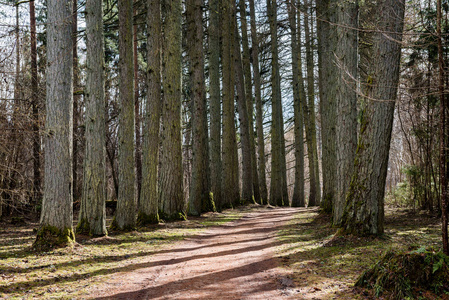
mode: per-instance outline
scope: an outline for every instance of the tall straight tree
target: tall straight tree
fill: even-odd
[[[249,137],[251,156],[252,172],[253,190],[254,200],[261,205],[261,199],[257,166],[256,148],[255,144],[254,125],[254,99],[252,91],[252,82],[250,58],[250,53],[248,37],[247,12],[245,1],[239,1],[241,30],[242,51],[242,59],[245,87],[245,95],[249,120]]]
[[[192,137],[193,158],[192,167],[192,181],[190,189],[188,212],[189,214],[197,216],[204,212],[210,211],[214,210],[210,197],[210,191],[207,173],[209,159],[207,143],[207,113],[204,77],[203,33],[202,14],[203,0],[187,0],[186,7],[187,28],[188,54],[190,61],[190,70],[189,74],[192,82]]]
[[[342,220],[343,232],[362,235],[371,234],[377,235],[384,233],[384,196],[395,103],[399,78],[399,69],[401,53],[401,45],[405,5],[405,0],[379,0],[374,2],[373,9],[369,14],[377,17],[370,27],[364,29],[374,30],[371,40],[362,41],[372,48],[368,58],[369,64],[363,66],[367,73],[363,101],[361,108],[361,115],[360,134],[358,142],[353,175],[346,199],[346,205]]]
[[[118,159],[119,186],[116,216],[113,221],[112,228],[120,230],[131,230],[135,228],[136,222],[136,183],[135,160],[135,121],[134,98],[134,78],[132,21],[133,21],[133,0],[118,0],[119,27],[119,86],[120,108],[119,118],[118,143],[119,150]]]
[[[438,64],[439,74],[438,79],[440,106],[440,120],[439,129],[440,143],[439,147],[440,163],[440,172],[441,204],[442,236],[443,250],[446,255],[449,255],[448,219],[448,191],[447,170],[448,166],[447,155],[447,108],[448,110],[447,96],[444,92],[445,81],[444,70],[443,41],[441,29],[442,23],[442,0],[437,0],[437,27],[438,49]]]
[[[139,95],[139,80],[138,76],[139,74],[138,51],[138,25],[133,21],[133,52],[134,56],[133,59],[134,81],[134,92],[135,126],[135,134],[136,138],[135,153],[136,177],[136,192],[137,204],[139,205],[141,189],[142,181],[142,157],[141,124],[140,110]],[[133,13],[134,17],[138,17],[138,13],[136,7],[138,1],[134,0],[134,6]]]
[[[292,207],[305,207],[304,182],[304,156],[303,115],[300,103],[299,78],[300,78],[299,73],[300,71],[298,63],[298,56],[299,54],[298,49],[297,32],[296,9],[296,4],[294,0],[290,0],[287,7],[291,34],[292,64],[292,68],[293,78],[292,83],[293,87],[294,107],[294,126],[295,148],[295,179],[292,200]]]
[[[257,33],[255,7],[254,0],[249,0],[250,12],[251,21],[250,19],[252,49],[251,54],[252,60],[254,83],[254,92],[255,90],[254,98],[256,109],[256,120],[257,142],[258,168],[259,181],[261,204],[268,204],[268,195],[266,179],[266,174],[265,167],[266,169],[265,156],[265,147],[263,127],[263,115],[261,93],[261,84],[259,62],[259,41]]]
[[[358,0],[348,1],[344,0],[339,6],[337,13],[337,41],[334,59],[338,69],[337,75],[336,108],[337,120],[336,125],[336,156],[337,160],[336,169],[336,175],[337,187],[335,197],[333,204],[333,225],[340,225],[345,203],[345,198],[350,181],[348,181],[353,172],[355,152],[357,141],[357,95],[358,45]]]
[[[72,157],[73,161],[72,166],[72,175],[73,173],[72,184],[73,196],[77,201],[80,196],[81,187],[78,183],[78,174],[80,155],[80,149],[79,144],[82,139],[81,134],[81,130],[79,129],[81,121],[81,93],[79,93],[80,87],[80,73],[77,44],[78,38],[78,0],[72,0],[72,51],[73,71],[74,91],[75,91],[73,99],[73,130]]]
[[[271,44],[271,52],[272,56],[271,63],[271,72],[272,114],[271,141],[272,145],[271,175],[270,194],[270,203],[276,205],[289,205],[286,178],[285,151],[285,146],[283,122],[282,105],[280,82],[279,57],[278,51],[277,18],[277,4],[276,0],[267,0],[267,9],[270,26]]]
[[[150,33],[147,37],[147,97],[144,121],[142,159],[142,181],[140,198],[138,210],[138,221],[139,225],[159,222],[158,209],[158,174],[160,121],[162,95],[161,92],[161,63],[162,35],[161,12],[161,5],[160,0],[147,0],[147,32]]]
[[[240,40],[237,25],[237,21],[235,18],[235,33],[234,56],[234,61],[233,65],[235,74],[235,82],[237,94],[237,103],[239,116],[240,134],[242,153],[242,202],[246,204],[254,202],[253,195],[252,164],[250,136],[249,132],[250,128],[247,104],[245,90],[245,86],[241,53]]]
[[[304,23],[305,43],[306,55],[307,77],[307,105],[304,113],[308,115],[306,126],[308,129],[307,138],[308,144],[307,144],[309,164],[310,192],[308,206],[320,205],[321,196],[318,160],[316,127],[315,104],[315,90],[314,86],[315,82],[314,75],[314,64],[312,44],[312,35],[309,17],[312,13],[312,5],[310,0],[305,0],[304,5],[306,12],[304,15]]]
[[[162,119],[162,162],[161,167],[160,190],[161,211],[165,219],[185,219],[185,206],[183,196],[182,142],[181,137],[181,48],[182,26],[181,28],[182,10],[182,5],[181,0],[168,0],[164,2],[165,10],[163,48],[163,87],[164,91],[163,96]]]
[[[30,38],[31,50],[30,48],[31,56],[31,74],[32,110],[33,126],[32,124],[33,138],[33,202],[36,203],[41,199],[41,184],[40,151],[41,146],[39,130],[39,104],[38,91],[37,48],[36,25],[35,2],[34,0],[29,2],[30,16]]]
[[[233,67],[234,59],[235,29],[234,31],[235,21],[235,2],[231,0],[222,0],[222,11],[223,15],[222,22],[222,64],[223,88],[222,92],[223,102],[223,119],[222,130],[223,134],[222,143],[222,157],[223,168],[222,173],[223,179],[222,194],[224,198],[224,207],[228,207],[240,203],[239,178],[237,148],[235,122],[235,107],[234,100],[235,92],[235,73]]]
[[[72,17],[72,1],[48,0],[47,37],[47,67],[46,72],[47,76],[45,146],[45,169],[44,194],[39,228],[34,246],[38,248],[70,244],[75,238],[72,227],[73,217],[72,207],[73,203],[72,194],[72,139],[73,129],[72,125],[73,107],[73,78],[72,52]]]
[[[103,19],[102,0],[87,0],[85,9],[86,23],[86,75],[85,97],[86,101],[85,122],[85,135],[86,143],[84,161],[84,177],[80,211],[77,231],[87,233],[96,236],[101,236],[107,234],[105,205],[106,193],[106,154],[105,150],[106,142],[105,100],[104,83],[104,64]]]
[[[337,70],[334,56],[336,41],[336,5],[329,0],[318,0],[316,4],[317,17],[318,56],[320,112],[321,116],[322,161],[323,191],[321,207],[326,213],[331,213],[336,191],[336,120],[336,106]]]
[[[220,0],[210,0],[209,5],[210,9],[209,36],[209,90],[210,98],[209,102],[210,110],[210,163],[211,179],[210,177],[211,190],[217,211],[221,211],[223,205],[222,188],[222,169],[221,146],[221,112],[220,89],[220,13]]]

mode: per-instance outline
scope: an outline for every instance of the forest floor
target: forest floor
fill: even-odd
[[[108,237],[96,238],[77,236],[77,244],[72,248],[59,249],[45,253],[32,252],[31,246],[35,236],[36,223],[17,225],[0,222],[0,299],[29,298],[55,298],[76,299],[93,298],[116,299],[374,299],[371,291],[352,287],[354,282],[361,273],[389,250],[408,250],[424,246],[440,246],[439,219],[427,214],[401,209],[386,209],[386,235],[380,238],[335,237],[336,229],[329,226],[329,217],[320,214],[317,208],[279,208],[254,206],[228,210],[223,213],[209,213],[199,218],[192,218],[184,222],[164,223],[128,233],[110,233]]]

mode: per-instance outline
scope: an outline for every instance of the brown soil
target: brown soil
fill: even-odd
[[[217,227],[213,227],[192,238],[168,245],[150,257],[142,264],[142,268],[133,271],[116,274],[112,280],[98,287],[92,287],[91,295],[99,299],[289,299],[293,297],[292,290],[293,281],[286,276],[285,271],[279,268],[280,260],[274,256],[279,243],[276,237],[277,232],[299,211],[294,208],[271,208],[261,207],[246,214],[239,220]]]

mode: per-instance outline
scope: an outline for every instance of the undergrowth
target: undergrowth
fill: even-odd
[[[320,214],[318,209],[303,209],[296,216],[278,235],[282,245],[279,249],[278,255],[289,277],[294,283],[292,293],[301,295],[301,299],[378,299],[374,290],[362,288],[354,288],[355,283],[361,274],[386,254],[392,251],[405,252],[418,249],[423,245],[436,248],[440,247],[440,219],[424,213],[415,213],[409,210],[386,208],[385,236],[378,237],[335,236],[337,229],[330,226],[330,217],[325,214]],[[435,293],[427,293],[423,299],[443,299]],[[388,299],[388,293],[383,293],[382,299]]]
[[[390,298],[397,300],[406,299],[416,299],[420,297],[425,293],[428,295],[432,293],[436,295],[449,295],[449,257],[445,255],[440,251],[436,251],[431,248],[421,247],[419,249],[407,252],[397,252],[391,251],[386,253],[376,264],[372,266],[360,276],[355,285],[362,287],[366,287],[374,290],[376,298],[386,293]]]

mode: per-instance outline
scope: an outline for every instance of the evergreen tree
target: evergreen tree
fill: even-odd
[[[71,1],[65,2],[57,0],[48,0],[47,39],[47,67],[46,71],[47,79],[45,140],[45,172],[44,191],[39,229],[34,246],[40,248],[71,244],[75,238],[72,227],[73,217],[72,206],[73,202],[72,195],[72,139],[73,129],[72,125],[73,103],[73,67],[71,58],[72,44],[72,8]]]
[[[77,231],[86,233],[97,236],[101,236],[107,234],[106,225],[106,214],[105,210],[106,190],[106,156],[105,149],[106,143],[104,87],[104,57],[103,34],[103,19],[102,1],[96,0],[86,0],[86,42],[87,50],[86,54],[87,62],[87,74],[85,90],[86,105],[85,120],[85,134],[86,142],[84,164],[83,189]]]

